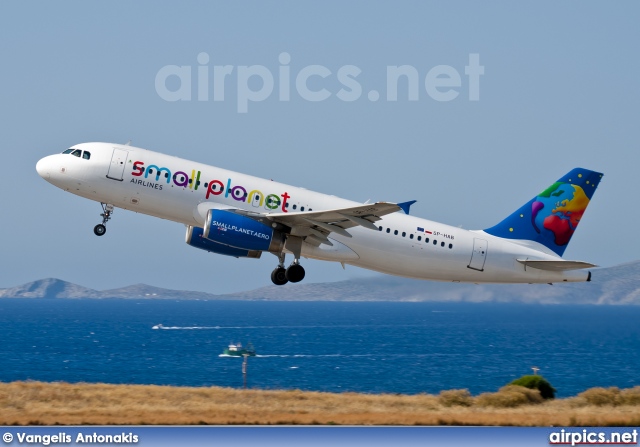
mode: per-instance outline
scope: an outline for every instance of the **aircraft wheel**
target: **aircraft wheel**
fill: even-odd
[[[277,268],[273,270],[271,274],[271,278],[272,282],[276,285],[283,285],[287,283],[289,281],[286,276],[286,271],[285,269],[281,267],[277,267]]]
[[[286,269],[286,277],[290,282],[295,283],[300,282],[305,276],[305,270],[301,265],[297,264],[293,264]]]
[[[95,226],[93,231],[96,236],[101,236],[105,234],[106,232],[106,226],[102,224],[99,224]]]

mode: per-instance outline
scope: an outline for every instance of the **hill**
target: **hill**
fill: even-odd
[[[83,298],[104,299],[108,298],[137,299],[261,300],[280,301],[426,301],[509,302],[552,304],[640,304],[640,260],[612,267],[593,270],[593,280],[588,283],[573,283],[549,285],[543,284],[523,285],[483,284],[479,285],[442,282],[423,281],[389,276],[379,276],[363,279],[354,279],[330,283],[290,284],[283,286],[269,286],[249,291],[226,295],[220,295],[203,292],[165,289],[142,284],[138,284],[121,288],[99,291],[57,279],[44,279],[10,288],[0,289],[0,298]]]
[[[249,299],[310,301],[316,300],[339,301],[446,301],[485,302],[511,302],[557,304],[640,304],[640,260],[626,264],[593,270],[593,280],[587,283],[537,284],[467,284],[416,280],[389,276],[382,276],[328,283],[288,285],[280,287],[270,286],[250,291],[233,294],[234,298]]]
[[[47,278],[20,285],[12,288],[0,289],[0,298],[69,298],[73,299],[82,298],[105,299],[109,298],[132,299],[220,299],[221,295],[216,295],[203,292],[187,291],[180,291],[160,288],[143,284],[138,284],[120,288],[99,291],[54,278]]]

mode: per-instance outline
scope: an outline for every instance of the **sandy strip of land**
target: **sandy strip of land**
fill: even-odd
[[[353,425],[477,425],[556,426],[576,425],[593,426],[640,426],[640,405],[589,405],[577,398],[549,400],[542,403],[522,405],[514,408],[500,408],[481,406],[475,398],[469,406],[444,406],[437,395],[407,395],[305,392],[297,390],[283,391],[248,390],[214,387],[179,387],[144,385],[77,384],[32,382],[0,383],[0,425],[79,425],[83,424],[100,425],[106,424],[131,425],[157,424],[166,425],[210,424],[330,424]]]

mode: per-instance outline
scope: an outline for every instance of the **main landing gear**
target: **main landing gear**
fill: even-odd
[[[275,268],[271,274],[271,280],[276,285],[283,285],[289,282],[296,283],[301,281],[305,276],[305,269],[299,264],[299,259],[295,259],[293,263],[288,268],[284,269],[285,256],[284,252],[278,255],[279,261],[279,265]]]
[[[103,236],[106,232],[106,224],[111,218],[114,208],[114,206],[110,204],[100,203],[104,212],[100,215],[103,219],[102,223],[95,226],[94,229],[94,234],[97,236]]]
[[[272,282],[276,285],[282,285],[287,284],[288,280],[286,276],[286,269],[283,267],[278,266],[273,270],[271,274],[271,278]]]

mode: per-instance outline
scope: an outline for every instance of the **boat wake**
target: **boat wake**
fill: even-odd
[[[151,328],[155,330],[161,329],[164,330],[210,330],[233,329],[311,329],[324,328],[328,329],[345,328],[358,328],[363,326],[361,325],[314,325],[310,326],[292,325],[268,326],[189,326],[185,327],[179,326],[165,326],[161,324],[157,324]],[[422,325],[405,325],[402,327],[422,327]],[[375,327],[391,327],[391,325],[378,325]]]
[[[257,354],[252,357],[261,358],[311,358],[334,357],[373,357],[373,354],[352,354],[348,355],[342,354],[327,354],[323,355],[299,354]],[[238,358],[242,359],[242,356],[237,356],[225,354],[218,354],[218,357],[229,358]]]
[[[165,326],[161,325],[163,324],[153,325],[152,329],[157,330],[159,329],[164,330],[209,330],[228,329],[218,326],[194,326],[190,327],[170,326]]]
[[[268,355],[262,354],[258,354],[254,357],[260,357],[267,358],[271,357],[288,358],[310,358],[333,357],[373,357],[373,354],[319,354],[315,355],[311,354],[281,354],[283,355],[276,354]]]

